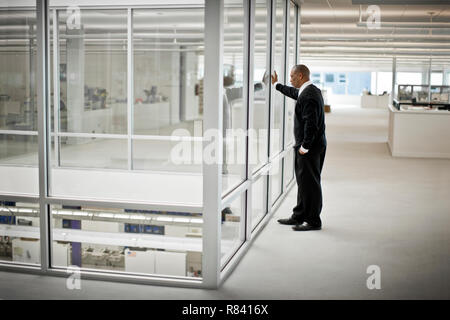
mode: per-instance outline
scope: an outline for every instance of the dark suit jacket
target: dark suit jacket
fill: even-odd
[[[322,95],[320,90],[312,84],[308,85],[298,97],[299,89],[281,84],[277,84],[276,89],[285,95],[295,100],[296,100],[295,110],[294,129],[295,144],[294,147],[297,150],[300,146],[313,152],[319,150],[327,145],[325,133],[324,104]]]

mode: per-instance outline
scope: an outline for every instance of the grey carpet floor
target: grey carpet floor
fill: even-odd
[[[291,231],[289,226],[279,225],[275,219],[289,216],[296,199],[296,188],[292,189],[273,217],[223,286],[216,290],[191,289],[83,280],[81,290],[66,290],[66,279],[0,271],[0,299],[234,299],[450,299],[450,160],[430,159],[391,158],[387,144],[388,114],[383,110],[369,110],[349,107],[337,109],[327,116],[328,149],[323,174],[324,207],[322,213],[323,231],[302,233]],[[381,289],[369,290],[366,285],[367,268],[372,265],[380,266],[381,274]]]

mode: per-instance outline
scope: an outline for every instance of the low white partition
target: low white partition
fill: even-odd
[[[71,197],[87,199],[104,199],[129,201],[177,205],[202,206],[203,175],[199,173],[184,173],[128,171],[114,170],[92,170],[59,168],[51,170],[50,180],[52,191],[52,195],[60,197]],[[19,194],[33,196],[38,196],[39,192],[38,173],[38,167],[0,166],[0,194]]]
[[[388,143],[392,156],[397,157],[437,158],[445,158],[450,159],[450,111],[442,110],[398,110],[389,104],[389,126]]]
[[[373,108],[386,109],[389,104],[390,99],[390,95],[386,94],[387,95],[362,95],[361,98],[361,107],[364,108]]]

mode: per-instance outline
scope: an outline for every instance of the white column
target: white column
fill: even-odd
[[[394,103],[393,102],[393,99],[397,97],[395,96],[396,84],[396,58],[394,55],[392,63],[392,86],[391,91],[390,104]]]
[[[202,262],[203,278],[203,285],[208,288],[217,288],[220,277],[220,263],[221,251],[220,247],[221,229],[220,208],[221,204],[222,180],[222,149],[223,139],[221,135],[222,129],[223,113],[223,22],[224,0],[205,1],[205,65],[204,88],[204,118],[203,167],[203,258]],[[206,162],[205,156],[211,155],[210,145],[214,146],[214,153],[220,161]],[[208,132],[215,131],[217,139],[206,139]]]

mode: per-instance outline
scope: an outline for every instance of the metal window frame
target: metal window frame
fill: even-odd
[[[205,30],[204,73],[204,117],[203,121],[204,135],[209,130],[216,130],[221,133],[223,125],[223,85],[223,42],[224,0],[208,1],[205,1]],[[219,218],[222,188],[222,178],[223,138],[220,133],[217,138],[213,141],[216,158],[220,160],[212,163],[203,162],[203,198],[204,214],[202,274],[203,276],[203,285],[207,288],[218,288],[220,279],[220,256],[221,222]],[[210,142],[204,139],[203,144],[204,152]]]
[[[286,97],[283,97],[281,122],[280,135],[281,133],[280,150],[273,153],[272,152],[271,144],[269,142],[269,162],[273,165],[277,165],[273,163],[281,160],[280,168],[281,172],[281,177],[280,181],[281,187],[281,193],[274,198],[272,196],[272,189],[271,174],[268,175],[269,178],[268,185],[269,190],[268,195],[269,202],[268,204],[271,209],[284,192],[284,183],[283,179],[284,175],[283,171],[284,161],[280,157],[284,154],[285,148],[284,144],[285,134],[285,113]],[[284,0],[283,11],[283,24],[282,31],[283,29],[282,42],[282,59],[283,75],[281,81],[286,84],[287,74],[286,70],[288,46],[288,34],[287,30],[288,26],[288,16],[289,0]],[[272,32],[271,43],[273,49],[275,47],[276,31],[276,20],[277,0],[273,0],[272,5]],[[272,69],[274,66],[275,52],[272,48],[271,53]],[[276,109],[272,108],[273,112],[271,114],[271,123],[274,123],[275,116],[274,111]],[[272,90],[271,105],[272,103],[275,89]]]
[[[286,49],[286,79],[289,72],[288,68],[289,66],[288,61],[290,52],[289,48],[290,42],[290,35],[291,11],[293,8],[294,12],[295,25],[294,30],[295,33],[294,38],[294,65],[298,63],[299,45],[298,46],[299,28],[299,8],[297,4],[291,0],[287,0],[287,12],[286,17],[287,21],[286,34],[287,32],[286,38],[287,42]],[[287,164],[286,157],[291,156],[287,152],[283,160],[283,193],[285,190],[292,181],[294,177],[294,173],[290,176],[288,181],[284,181],[285,173]],[[284,133],[284,142],[285,150],[290,150],[295,143],[294,139],[290,142],[285,142],[286,134],[286,127]],[[286,98],[285,99],[285,108],[286,106]],[[286,126],[286,118],[284,122]],[[293,7],[290,7],[292,3]],[[293,159],[294,154],[292,154]]]
[[[37,68],[38,126],[38,143],[39,149],[38,153],[39,177],[39,196],[40,218],[40,238],[41,260],[41,270],[44,272],[48,271],[51,265],[50,249],[51,239],[49,212],[49,205],[44,201],[48,194],[48,147],[50,146],[49,135],[48,111],[49,101],[49,93],[50,89],[49,84],[49,50],[50,46],[49,35],[49,19],[48,0],[36,0],[37,26]]]
[[[275,161],[283,161],[289,150],[282,144],[280,152],[270,158],[270,134],[267,141],[266,163],[254,173],[249,161],[249,136],[246,137],[246,179],[234,190],[222,199],[222,186],[221,163],[209,164],[203,161],[203,205],[175,204],[118,201],[56,197],[49,196],[49,177],[50,173],[49,158],[52,135],[58,137],[72,134],[59,132],[59,120],[55,118],[55,133],[51,133],[49,113],[50,99],[50,63],[49,0],[36,0],[38,57],[37,73],[38,113],[38,146],[39,196],[1,193],[0,199],[24,202],[39,203],[40,213],[40,232],[41,266],[28,266],[21,264],[9,264],[0,262],[0,269],[66,277],[68,272],[64,269],[51,266],[51,252],[52,236],[50,210],[52,205],[75,205],[120,208],[177,211],[181,210],[194,213],[203,212],[203,250],[202,269],[203,277],[199,279],[186,279],[155,275],[136,275],[123,272],[111,273],[104,270],[82,270],[82,278],[87,279],[199,288],[217,288],[231,273],[254,241],[255,237],[266,225],[293,185],[293,180],[284,188],[284,173],[281,174],[282,193],[272,204],[269,172]],[[223,28],[224,0],[205,0],[205,86],[204,103],[206,107],[204,113],[204,133],[208,128],[222,132],[223,121],[222,104],[223,88],[222,83],[223,61]],[[244,215],[241,221],[241,245],[222,269],[220,264],[221,224],[220,214],[222,207],[241,196],[243,200]],[[245,74],[244,100],[247,104],[247,129],[252,127],[254,110],[253,97],[253,56],[255,32],[254,28],[256,0],[244,1],[245,23],[245,40],[244,44]],[[134,135],[130,130],[132,129],[133,62],[132,29],[133,8],[125,5],[116,8],[127,9],[127,67],[128,71],[127,84],[128,98],[127,109],[129,126],[124,139],[167,140],[167,137]],[[252,185],[260,179],[264,179],[266,191],[263,195],[265,203],[265,215],[253,228],[251,219],[252,207]],[[269,31],[267,45],[267,69],[272,73],[274,55],[276,0],[267,0],[268,12],[267,26]],[[58,73],[58,33],[53,34],[54,73]],[[54,117],[59,112],[59,77],[56,77],[54,87]],[[272,97],[272,90],[268,90],[269,111],[267,115],[268,129],[271,129],[273,116]],[[222,136],[214,141],[217,157],[222,159]],[[289,0],[284,0],[284,29],[287,28]],[[283,37],[284,51],[284,64],[286,65],[288,34],[285,29]],[[203,141],[203,151],[211,143],[204,136],[191,138]],[[59,24],[56,6],[52,11],[55,26]],[[151,9],[168,8],[163,5],[141,7]],[[128,154],[132,160],[132,147],[129,143]],[[283,136],[285,123],[283,103]],[[296,6],[298,28],[299,7]],[[25,135],[37,135],[26,131]],[[297,47],[300,40],[297,32]],[[111,138],[116,138],[123,135],[115,135]]]
[[[244,44],[246,50],[244,63],[247,68],[246,72],[248,81],[243,80],[247,86],[246,90],[247,94],[247,132],[252,129],[254,120],[254,58],[255,20],[256,0],[251,0],[249,1],[245,1],[246,14],[245,15],[248,21],[245,21],[245,25],[247,45]],[[245,204],[245,217],[242,222],[240,230],[245,231],[241,237],[244,242],[250,240],[252,236],[252,212],[253,208],[252,203],[252,189],[253,183],[251,182],[249,187],[246,191]],[[248,133],[245,140],[247,140],[246,147],[246,178],[248,181],[251,177],[253,172],[253,165],[250,165],[250,141]]]
[[[243,75],[243,98],[246,108],[246,118],[245,129],[247,133],[253,123],[253,86],[249,84],[253,84],[253,59],[252,59],[254,36],[254,8],[255,0],[242,1],[244,16],[244,27],[243,44],[244,48],[243,57]],[[231,252],[225,262],[220,268],[222,271],[231,260],[239,249],[251,236],[249,228],[251,217],[248,213],[252,211],[252,205],[247,196],[252,185],[249,179],[252,170],[249,164],[249,135],[247,134],[245,139],[246,162],[245,167],[245,180],[231,192],[226,195],[222,200],[221,210],[239,198],[241,199],[241,215],[239,233],[239,239],[240,243],[237,248],[233,248],[234,252]]]
[[[54,108],[53,112],[54,120],[53,127],[54,125],[54,150],[56,157],[56,164],[59,168],[61,162],[60,155],[60,137],[59,135],[60,129],[60,81],[59,77],[60,71],[60,60],[59,37],[59,14],[58,10],[54,9],[52,10],[53,22],[53,80]]]

